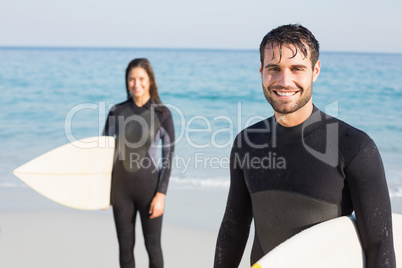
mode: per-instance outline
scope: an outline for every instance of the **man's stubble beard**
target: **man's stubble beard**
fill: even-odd
[[[292,88],[288,88],[279,86],[271,86],[266,89],[263,84],[262,86],[265,98],[269,102],[272,107],[274,111],[280,114],[284,114],[284,115],[293,113],[297,111],[303,107],[309,102],[312,97],[313,83],[311,82],[310,86],[307,88],[298,87],[299,93],[296,94],[301,94],[306,92],[307,94],[305,95],[296,102],[292,107],[288,108],[281,108],[277,101],[276,103],[273,98],[273,97],[268,94],[269,91],[273,94],[271,95],[275,94],[272,89],[285,89],[291,91],[292,91]]]

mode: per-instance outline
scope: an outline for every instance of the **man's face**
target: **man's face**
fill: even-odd
[[[276,112],[280,114],[290,114],[295,112],[309,103],[312,103],[312,89],[313,83],[318,77],[320,70],[320,62],[318,61],[313,70],[310,54],[305,58],[299,50],[294,58],[296,50],[294,46],[285,44],[282,47],[282,56],[280,60],[280,53],[279,46],[275,43],[272,49],[271,44],[267,44],[264,54],[264,61],[260,68],[263,90],[266,98]]]

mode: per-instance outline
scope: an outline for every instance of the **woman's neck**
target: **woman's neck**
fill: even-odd
[[[145,105],[146,102],[147,104],[148,100],[149,102],[150,96],[145,96],[143,97],[138,98],[133,97],[133,100],[136,105],[136,106],[141,107]]]

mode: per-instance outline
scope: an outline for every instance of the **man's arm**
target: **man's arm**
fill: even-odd
[[[345,170],[346,177],[350,192],[352,203],[355,211],[357,223],[362,243],[366,256],[366,262],[367,268],[380,267],[396,267],[393,243],[392,224],[392,214],[388,190],[383,166],[381,158],[377,148],[371,139],[362,147],[349,163]]]
[[[214,268],[233,268],[238,267],[242,257],[249,233],[252,216],[251,199],[246,185],[244,179],[243,171],[241,167],[240,163],[236,163],[240,156],[234,146],[232,149],[230,160],[230,171],[231,181],[225,214],[218,235],[215,254]]]

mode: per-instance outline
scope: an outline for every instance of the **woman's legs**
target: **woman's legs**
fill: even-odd
[[[135,242],[135,223],[137,211],[134,204],[132,200],[126,199],[115,200],[113,204],[113,211],[116,229],[118,238],[119,246],[119,260],[121,268],[134,268],[135,266],[134,255],[133,251]]]
[[[152,173],[152,169],[140,169],[134,176],[130,174],[117,174],[116,167],[114,171],[120,180],[115,180],[112,186],[112,204],[116,228],[119,244],[120,264],[121,268],[131,268],[135,267],[134,255],[135,233],[135,223],[137,211],[140,213],[141,220],[145,244],[149,257],[149,267],[154,268],[163,268],[163,259],[161,245],[161,238],[162,216],[154,219],[149,219],[149,208],[155,194],[158,182],[158,173]]]
[[[149,219],[149,212],[148,214],[149,206],[148,209],[140,211],[141,220],[144,239],[149,258],[149,268],[163,268],[163,257],[161,245],[162,216],[153,219]]]

